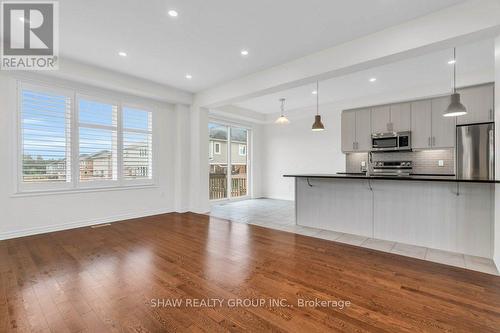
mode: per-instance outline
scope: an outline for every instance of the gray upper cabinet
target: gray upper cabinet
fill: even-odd
[[[391,117],[390,112],[390,106],[378,106],[371,109],[371,128],[374,133],[384,133],[392,130],[390,128]]]
[[[429,149],[450,148],[455,147],[455,117],[443,117],[443,113],[450,103],[450,96],[436,98],[429,100],[416,101],[411,103],[411,121],[412,149]]]
[[[450,103],[450,96],[445,96],[447,97],[443,97],[432,99],[432,128],[431,126],[432,133],[431,142],[432,148],[450,148],[455,147],[456,141],[455,139],[456,135],[456,117],[444,117],[443,114],[446,109]]]
[[[431,130],[432,116],[431,100],[419,100],[411,103],[411,132],[412,149],[424,149],[431,148],[431,138],[432,134]]]
[[[467,110],[467,114],[462,116],[457,117],[457,124],[461,125],[464,124],[468,124],[488,122],[494,121],[494,85],[491,84],[476,86],[460,89],[458,91],[461,96],[461,101],[465,106]]]
[[[371,148],[371,136],[372,132],[371,123],[371,109],[360,109],[356,111],[356,151],[369,151]]]
[[[411,130],[411,103],[397,103],[399,104],[394,104],[390,106],[390,124],[389,129],[396,132],[407,131]]]
[[[454,148],[456,144],[456,125],[489,122],[494,121],[494,84],[486,84],[476,86],[463,88],[457,91],[461,94],[462,102],[466,107],[469,114],[458,117],[444,117],[443,113],[450,104],[450,96],[400,103],[346,111],[342,112],[342,148],[343,152],[370,151],[371,147],[371,133],[411,131],[412,149],[437,149]]]
[[[343,111],[341,119],[341,140],[342,152],[369,151],[371,147],[371,116],[370,109],[359,109],[357,110]]]
[[[355,151],[355,147],[356,137],[355,135],[356,131],[356,115],[355,111],[343,111],[341,117],[341,141],[342,151],[346,152],[350,152]]]
[[[410,103],[399,103],[390,105],[373,107],[371,111],[371,121],[372,133],[377,133],[407,131],[411,129],[411,110]]]

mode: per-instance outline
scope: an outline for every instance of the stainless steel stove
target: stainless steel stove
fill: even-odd
[[[373,163],[371,176],[408,176],[412,173],[413,167],[411,161],[374,161]]]

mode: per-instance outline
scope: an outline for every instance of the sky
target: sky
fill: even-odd
[[[228,127],[226,126],[214,123],[210,123],[208,124],[209,132],[209,136],[212,138],[227,140],[227,135]],[[231,139],[237,141],[247,141],[247,130],[243,128],[233,127],[231,127]]]
[[[22,94],[22,112],[23,154],[42,157],[46,159],[63,159],[66,155],[66,134],[69,122],[70,98],[62,95],[44,93],[23,89]],[[116,127],[117,123],[117,106],[109,104],[81,99],[79,99],[79,151],[80,155],[96,153],[105,150],[111,150],[113,143],[116,139],[116,130],[101,128],[93,128],[85,127],[86,124]],[[123,124],[124,132],[123,137],[124,145],[146,142],[149,138],[149,134],[127,132],[127,129],[143,130],[147,131],[151,129],[151,114],[142,110],[123,107]]]

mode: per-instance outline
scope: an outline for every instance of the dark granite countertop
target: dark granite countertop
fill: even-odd
[[[362,173],[339,173],[335,174],[287,174],[282,177],[310,178],[321,178],[325,179],[329,178],[336,179],[357,179],[384,180],[407,181],[424,181],[447,182],[476,183],[482,183],[491,184],[500,183],[500,180],[480,179],[460,179],[455,176],[451,175],[421,175],[399,176],[373,176],[375,175],[368,176]]]

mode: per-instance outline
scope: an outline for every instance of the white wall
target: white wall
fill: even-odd
[[[283,174],[318,173],[334,173],[345,169],[345,156],[341,151],[340,132],[341,108],[329,105],[321,108],[322,120],[326,130],[322,132],[314,132],[310,129],[314,121],[315,108],[300,110],[300,115],[290,115],[291,124],[285,125],[269,124],[264,127],[263,148],[264,152],[263,165],[263,196],[271,198],[290,200],[294,200],[294,178],[283,178]]]
[[[174,145],[175,154],[173,158],[175,165],[175,187],[176,191],[175,200],[175,210],[178,212],[184,212],[189,211],[190,203],[190,187],[185,184],[189,184],[190,172],[188,167],[190,164],[191,135],[190,126],[190,108],[186,105],[176,104],[174,108],[176,120],[176,136],[174,142],[170,143]]]
[[[17,109],[16,79],[10,73],[2,72],[0,76],[0,153],[3,163],[0,163],[0,239],[74,227],[83,225],[94,224],[174,211],[174,207],[177,188],[175,182],[175,147],[178,138],[177,119],[173,105],[146,99],[142,99],[112,91],[105,92],[114,98],[131,99],[155,108],[154,135],[154,142],[156,146],[155,167],[158,183],[152,188],[108,190],[76,193],[61,193],[46,195],[19,195],[15,193],[16,144],[15,129]],[[83,88],[88,92],[102,93],[104,90],[53,78],[48,79],[44,76],[40,76],[40,80],[75,89]],[[182,119],[179,124],[183,126],[187,121]],[[183,145],[189,145],[183,137]],[[187,108],[178,112],[189,112]],[[185,206],[181,202],[178,207]],[[34,74],[35,81],[38,76]]]
[[[77,61],[65,58],[60,58],[59,70],[44,72],[44,75],[55,78],[82,83],[92,86],[107,89],[114,90],[118,89],[122,92],[136,96],[153,99],[169,103],[191,104],[193,100],[193,94],[182,90],[150,81],[128,75],[129,74],[120,73],[104,68],[82,63]]]
[[[495,116],[495,134],[496,132],[495,141],[496,148],[495,155],[495,175],[497,179],[500,179],[500,35],[495,40]],[[500,184],[495,184],[495,220],[493,236],[494,242],[494,249],[493,258],[500,272]]]

